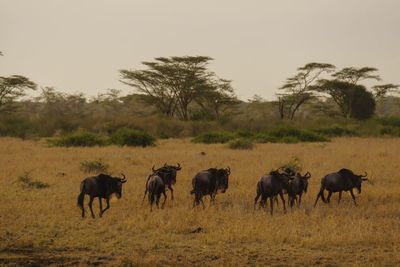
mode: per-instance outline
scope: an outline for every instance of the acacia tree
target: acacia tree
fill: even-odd
[[[346,67],[339,71],[338,71],[331,75],[338,80],[347,82],[352,84],[356,84],[361,81],[364,80],[371,79],[375,80],[380,81],[381,79],[379,75],[378,75],[374,73],[378,71],[378,69],[371,67],[353,68],[355,67]]]
[[[336,69],[334,65],[326,63],[314,63],[309,63],[302,67],[298,68],[298,73],[293,76],[288,78],[283,86],[278,89],[283,92],[277,94],[278,98],[278,108],[281,120],[282,119],[286,118],[292,120],[299,108],[305,103],[314,97],[314,92],[311,88],[318,80],[320,76],[324,73],[329,73]]]
[[[222,79],[217,79],[209,82],[209,87],[200,97],[196,99],[196,103],[201,106],[204,110],[212,113],[216,120],[221,118],[222,114],[235,105],[239,102],[235,94],[234,95],[234,90],[231,85],[231,81]]]
[[[337,79],[331,80],[321,79],[312,89],[319,92],[324,93],[329,95],[332,99],[338,106],[344,118],[352,118],[363,119],[370,118],[373,114],[375,110],[376,103],[372,93],[368,92],[364,86],[355,84],[350,82],[338,80]]]
[[[371,88],[374,94],[375,99],[380,99],[384,97],[390,93],[397,92],[400,87],[400,85],[391,84],[390,82],[390,84],[376,85]]]
[[[191,103],[202,98],[211,92],[216,93],[229,82],[215,77],[217,76],[206,68],[212,58],[203,56],[186,56],[184,57],[163,57],[157,58],[152,62],[142,62],[148,68],[144,70],[120,70],[122,77],[122,82],[135,88],[138,92],[143,94],[145,99],[149,104],[153,105],[162,113],[170,117],[176,116],[182,120],[187,120],[190,118],[189,109]]]
[[[20,75],[13,75],[9,77],[0,77],[0,110],[4,111],[12,103],[18,99],[26,95],[27,90],[36,90],[36,84],[25,77]]]

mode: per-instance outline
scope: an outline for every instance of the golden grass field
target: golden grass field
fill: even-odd
[[[187,140],[160,140],[157,147],[147,148],[108,147],[96,148],[50,148],[42,141],[25,141],[9,138],[0,138],[0,264],[35,265],[70,265],[197,266],[244,266],[288,265],[357,266],[400,266],[400,139],[348,138],[336,139],[328,143],[278,144],[260,144],[250,151],[231,150],[225,145],[212,145],[194,144]],[[299,157],[304,170],[312,173],[308,192],[303,198],[303,206],[283,213],[281,202],[272,217],[264,210],[252,211],[256,183],[261,175],[289,161],[293,157]],[[76,204],[80,181],[86,176],[78,169],[81,161],[100,159],[111,165],[112,174],[126,173],[128,181],[123,188],[122,199],[112,201],[111,207],[102,218],[91,219],[89,215],[83,220]],[[331,205],[321,203],[314,209],[313,204],[320,185],[320,178],[325,174],[336,171],[345,166],[357,172],[368,171],[372,183],[363,183],[362,195],[356,195],[359,206],[354,206],[348,193],[344,193],[341,205],[337,205],[337,195],[333,196]],[[151,212],[147,205],[141,206],[145,182],[153,164],[161,166],[165,162],[172,163],[180,162],[184,168],[178,173],[174,203],[168,197],[165,209]],[[209,207],[209,197],[205,198],[206,209],[198,208],[192,210],[191,179],[197,171],[216,166],[225,167],[229,165],[232,170],[228,192],[217,195],[215,205]],[[18,176],[31,169],[31,178],[50,184],[47,189],[24,189],[18,181]],[[199,233],[190,233],[199,226],[204,230]],[[98,200],[94,204],[94,210],[98,215]],[[58,172],[65,172],[66,176],[58,176]]]

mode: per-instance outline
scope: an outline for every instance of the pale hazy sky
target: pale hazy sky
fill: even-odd
[[[141,62],[162,56],[205,55],[216,59],[209,67],[222,78],[231,79],[239,97],[246,100],[256,93],[268,99],[273,99],[276,90],[287,77],[295,73],[296,68],[311,61],[332,63],[338,67],[353,66],[373,66],[379,69],[384,82],[400,83],[400,0],[288,0],[264,1],[206,0],[199,1],[183,0],[72,0],[65,1],[51,0],[0,0],[0,50],[4,55],[0,60],[0,75],[23,74],[42,86],[53,86],[60,91],[71,92],[81,91],[89,95],[95,95],[109,88],[123,89],[127,93],[133,90],[119,82],[119,69],[141,68]]]

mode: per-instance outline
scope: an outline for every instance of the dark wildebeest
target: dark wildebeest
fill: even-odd
[[[123,178],[115,177],[105,174],[98,174],[100,175],[85,178],[81,183],[80,188],[80,193],[78,197],[78,205],[82,211],[82,219],[85,215],[84,202],[84,197],[86,193],[90,196],[89,205],[92,217],[95,218],[92,207],[92,203],[94,198],[98,197],[99,201],[100,211],[99,215],[101,218],[103,214],[110,206],[109,201],[112,194],[116,194],[118,198],[122,198],[122,184],[126,182],[126,178],[124,174],[120,174],[124,177]],[[103,211],[102,206],[102,198],[106,199],[107,206]]]
[[[144,196],[142,201],[142,205],[148,191],[148,184],[150,177],[154,175],[155,174],[159,176],[163,181],[163,182],[168,188],[171,192],[171,200],[175,199],[174,198],[172,184],[173,186],[176,182],[177,171],[178,171],[182,169],[179,163],[177,163],[177,166],[169,165],[168,166],[165,162],[164,166],[157,169],[156,170],[153,165],[152,169],[153,173],[154,174],[150,174],[146,182],[146,186]]]
[[[152,207],[154,203],[154,201],[159,209],[159,203],[162,193],[164,196],[164,200],[162,205],[162,209],[164,207],[166,199],[166,191],[165,193],[166,188],[165,184],[162,178],[158,174],[154,173],[149,178],[146,184],[146,192],[148,192],[148,199],[150,206],[151,211],[152,211]]]
[[[357,205],[353,191],[353,187],[357,189],[359,194],[361,193],[361,187],[362,181],[369,180],[366,178],[367,172],[363,175],[358,175],[354,174],[351,170],[347,169],[342,169],[337,172],[329,174],[321,179],[321,185],[320,190],[317,196],[314,206],[315,207],[320,197],[324,203],[329,203],[332,193],[339,192],[339,196],[338,203],[339,205],[342,195],[342,191],[349,191],[351,195],[355,205]],[[324,195],[324,190],[327,190],[329,192],[326,201]]]
[[[254,210],[257,203],[260,196],[261,196],[260,206],[264,206],[268,198],[270,198],[270,210],[271,216],[273,213],[273,202],[275,198],[279,195],[283,203],[284,211],[286,211],[286,206],[283,194],[283,191],[288,189],[288,183],[293,177],[288,175],[285,173],[281,173],[278,170],[272,171],[267,175],[261,177],[257,184],[256,191],[256,195],[254,205]]]
[[[202,171],[196,174],[192,181],[192,186],[193,188],[190,193],[196,195],[193,203],[193,207],[202,203],[204,209],[205,206],[202,197],[206,195],[210,195],[211,200],[209,201],[214,202],[216,195],[219,189],[224,194],[228,188],[229,180],[229,176],[231,173],[229,166],[227,169],[221,168],[219,169],[215,168],[211,168],[207,170]]]
[[[295,200],[297,203],[299,207],[301,203],[301,198],[303,193],[307,193],[308,183],[308,179],[312,178],[311,177],[311,175],[308,171],[303,177],[300,173],[295,173],[297,174],[293,176],[293,179],[289,181],[288,188],[287,193],[288,191],[288,205],[292,208]]]

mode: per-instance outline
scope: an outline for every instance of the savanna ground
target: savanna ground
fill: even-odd
[[[0,146],[0,264],[33,265],[136,265],[140,266],[251,265],[316,265],[395,266],[400,264],[400,182],[399,163],[400,139],[344,138],[325,143],[281,144],[260,144],[250,151],[231,150],[225,145],[210,145],[194,144],[187,140],[161,140],[157,147],[147,148],[108,147],[96,148],[51,148],[41,141],[22,141],[10,138],[1,138]],[[287,162],[294,157],[300,159],[304,171],[310,171],[312,175],[308,192],[303,198],[303,206],[283,213],[281,202],[273,217],[263,210],[252,211],[256,183],[262,174]],[[101,218],[80,218],[80,211],[76,205],[80,182],[86,176],[78,169],[81,161],[100,159],[111,165],[112,174],[126,173],[128,181],[124,186],[122,199],[112,201],[110,210]],[[312,207],[320,184],[320,178],[325,174],[347,166],[357,172],[367,171],[371,176],[371,182],[363,184],[362,195],[357,195],[358,207],[354,206],[348,193],[344,194],[341,205],[337,206],[337,194],[333,197],[330,205],[319,203],[316,209]],[[150,211],[147,205],[141,206],[145,181],[153,165],[159,166],[165,162],[172,163],[180,162],[184,168],[178,173],[174,202],[168,199],[165,209]],[[207,198],[206,209],[198,208],[192,210],[191,179],[197,171],[216,166],[229,166],[233,169],[227,193],[217,195],[215,206],[210,206]],[[49,184],[48,189],[24,188],[18,180],[18,176],[32,170],[32,178]],[[98,200],[93,207],[98,215]],[[197,233],[191,233],[199,227],[203,230]],[[67,174],[61,177],[60,172]]]

